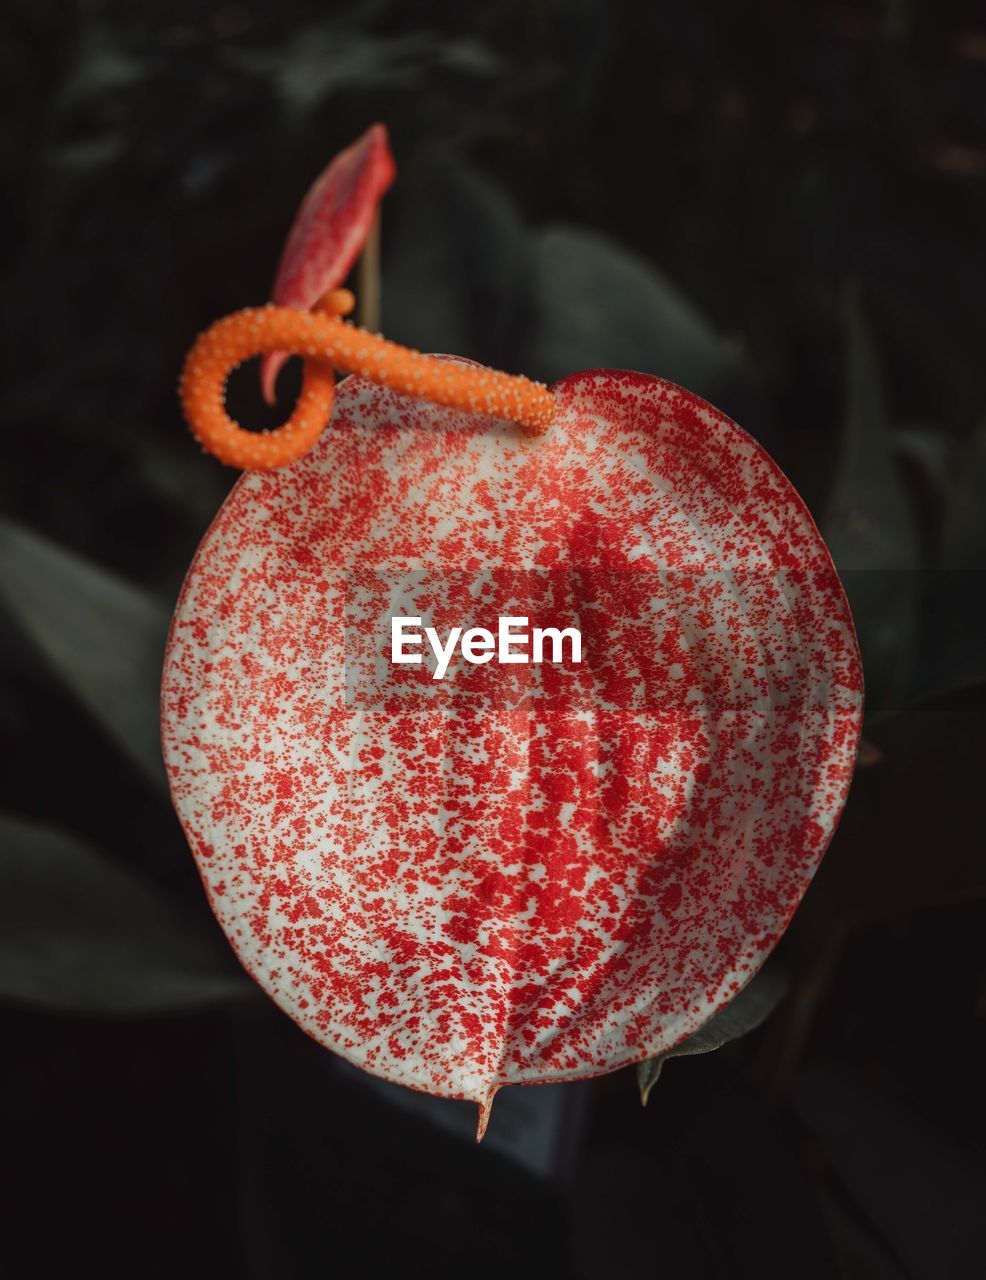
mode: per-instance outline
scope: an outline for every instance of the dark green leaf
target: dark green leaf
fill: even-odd
[[[942,562],[947,569],[974,569],[983,570],[986,566],[986,424],[982,424],[973,435],[962,457],[943,537]]]
[[[727,343],[664,274],[642,259],[599,234],[560,226],[547,228],[537,238],[535,248],[537,315],[532,354],[532,374],[549,382],[578,370],[605,367],[627,368],[657,374],[713,399],[735,370],[736,359]]]
[[[646,1060],[637,1066],[637,1075],[642,1104],[646,1105],[650,1093],[660,1077],[665,1062],[671,1058],[701,1054],[711,1052],[755,1029],[772,1013],[788,990],[789,982],[786,974],[775,963],[760,970],[729,1004],[715,1014],[698,1030],[667,1052]]]
[[[492,49],[472,36],[445,37],[425,32],[385,35],[360,29],[343,18],[314,22],[293,30],[277,45],[235,52],[232,56],[237,65],[269,80],[290,114],[304,121],[325,102],[350,89],[370,90],[412,89],[425,86],[436,73],[444,71],[469,77],[489,78],[502,70],[502,61]]]
[[[466,165],[420,168],[396,195],[396,217],[385,214],[385,265],[383,288],[383,324],[389,336],[427,351],[463,355],[494,364],[516,365],[530,254],[527,232],[512,202],[496,184]]]
[[[615,8],[606,0],[554,0],[550,7],[551,39],[568,73],[558,85],[559,95],[564,95],[564,110],[575,120],[583,120],[591,111],[612,57],[618,22]]]
[[[148,73],[148,67],[116,34],[108,24],[83,28],[75,45],[71,66],[67,68],[52,104],[53,112],[58,116],[124,92],[141,83]]]
[[[896,713],[877,718],[868,726],[867,735],[880,753],[880,760],[857,773],[842,822],[817,878],[819,895],[835,901],[855,921],[897,916],[919,907],[970,898],[986,893],[986,858],[982,852],[980,802],[986,745],[986,682],[939,693]]]
[[[950,434],[938,427],[917,424],[901,427],[895,433],[896,454],[920,475],[924,487],[937,504],[945,503],[954,467],[955,455],[954,441]]]
[[[967,1153],[899,1105],[885,1086],[876,1092],[855,1082],[843,1072],[816,1066],[803,1073],[794,1089],[795,1104],[800,1115],[817,1136],[826,1155],[855,1204],[860,1219],[869,1222],[897,1259],[906,1259],[906,1274],[914,1280],[937,1280],[944,1275],[959,1280],[980,1277],[986,1237],[981,1206],[986,1202],[986,1178]]]
[[[210,1007],[251,998],[255,989],[243,974],[239,973],[221,944],[210,939],[172,903],[68,834],[13,817],[0,815],[0,998],[54,1010],[114,1016],[159,1014]]]
[[[923,656],[926,664],[923,687],[957,683],[986,677],[986,501],[986,425],[982,425],[966,445],[949,489],[938,568],[932,579],[930,597],[925,615]]]
[[[10,521],[0,520],[0,601],[47,659],[57,674],[154,783],[165,783],[160,752],[158,703],[161,668],[169,621],[168,608],[147,593]]]
[[[840,464],[824,527],[825,537],[846,587],[861,643],[869,707],[878,708],[902,694],[913,659],[917,613],[919,552],[916,517],[894,459],[894,440],[889,426],[875,353],[855,293],[846,302],[848,373],[848,401]]]

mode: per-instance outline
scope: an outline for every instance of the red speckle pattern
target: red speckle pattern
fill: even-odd
[[[672,1047],[730,999],[759,966],[784,929],[823,854],[845,799],[857,749],[862,697],[859,657],[846,600],[820,536],[790,484],[756,442],[708,404],[661,379],[601,370],[572,376],[555,386],[559,416],[545,437],[531,441],[509,424],[416,401],[350,377],[339,386],[332,421],[312,452],[285,471],[244,475],[198,549],[174,618],[162,690],[164,747],[174,800],[218,918],[246,968],[284,1010],[318,1041],[376,1075],[436,1094],[486,1103],[499,1085],[589,1077]],[[495,625],[498,614],[529,615],[532,625],[577,625],[583,633],[583,665],[468,666],[457,656],[441,682],[425,667],[391,666],[389,616],[418,613],[444,633],[453,625]]]

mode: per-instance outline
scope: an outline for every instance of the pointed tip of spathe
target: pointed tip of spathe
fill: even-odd
[[[381,168],[381,196],[397,177],[397,166],[390,144],[389,133],[385,123],[379,121],[371,124],[359,142],[365,141],[377,151]]]
[[[481,1142],[487,1130],[494,1099],[500,1086],[494,1086],[489,1091],[484,1099],[478,1101],[479,1112],[477,1121],[476,1140],[477,1144]]]

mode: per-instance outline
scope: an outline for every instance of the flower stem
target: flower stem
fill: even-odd
[[[358,263],[358,284],[357,293],[359,299],[358,322],[361,327],[372,333],[379,333],[381,328],[381,276],[380,263],[381,241],[381,216],[379,208],[375,215]]]

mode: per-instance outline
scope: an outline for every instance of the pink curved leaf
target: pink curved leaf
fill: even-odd
[[[376,123],[347,148],[337,155],[309,190],[300,207],[284,247],[270,299],[276,304],[308,310],[328,291],[342,284],[360,253],[372,225],[378,203],[397,175],[384,124]],[[276,379],[288,356],[278,352],[266,355],[261,362],[261,384],[265,400],[274,404]]]
[[[162,696],[163,744],[173,797],[217,916],[243,964],[273,999],[316,1040],[377,1076],[438,1095],[478,1102],[481,1130],[497,1087],[589,1077],[669,1051],[727,1004],[758,969],[786,927],[830,840],[852,778],[863,701],[859,657],[848,605],[823,541],[796,492],[760,445],[706,402],[656,377],[606,370],[573,375],[555,386],[559,415],[544,438],[532,443],[506,423],[405,398],[351,376],[340,384],[332,420],[314,449],[288,470],[243,475],[205,538],[184,586],[170,638]],[[528,616],[536,626],[581,628],[583,663],[471,666],[458,656],[441,681],[426,667],[390,663],[391,616],[422,616],[444,637],[452,626],[496,628],[498,616]]]

